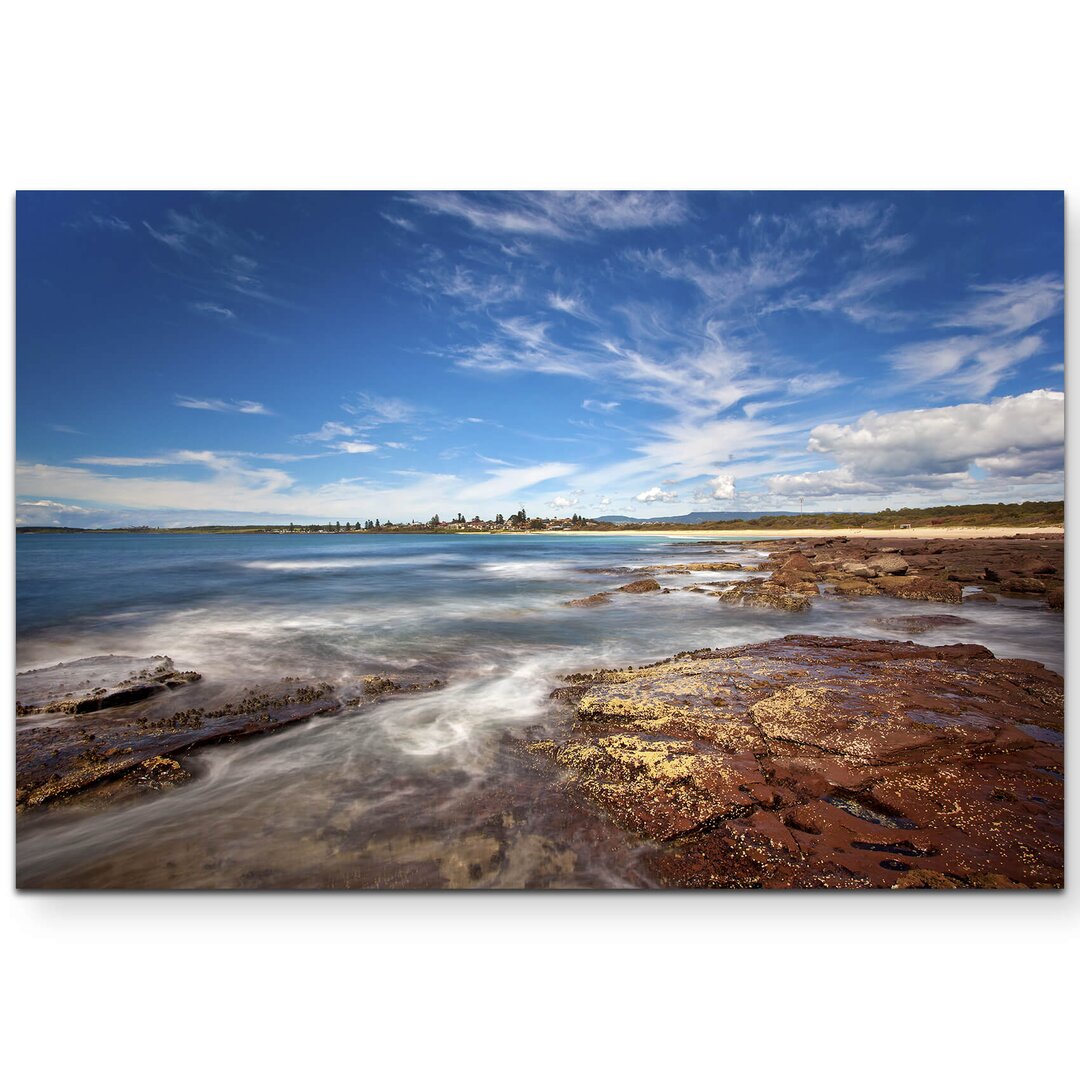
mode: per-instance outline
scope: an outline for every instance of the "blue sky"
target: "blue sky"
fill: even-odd
[[[359,193],[23,192],[17,196],[17,521],[21,524],[97,525],[403,519],[499,513],[651,516],[708,510],[857,509],[1064,497],[1063,200],[1061,193]]]

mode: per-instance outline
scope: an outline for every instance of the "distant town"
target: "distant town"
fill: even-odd
[[[414,520],[398,522],[376,518],[301,524],[158,526],[142,525],[95,529],[47,525],[17,526],[17,533],[270,533],[274,534],[471,533],[481,534],[577,531],[670,530],[683,529],[723,531],[874,528],[898,528],[928,526],[973,527],[1059,527],[1064,525],[1064,502],[1031,502],[1003,503],[892,509],[870,512],[748,513],[744,516],[719,515],[714,519],[700,512],[665,519],[588,518],[576,513],[566,517],[529,516],[524,506],[508,516],[498,513],[493,519],[467,518],[462,512],[444,521],[437,513],[424,522]]]

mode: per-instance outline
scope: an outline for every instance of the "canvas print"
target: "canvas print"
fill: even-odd
[[[22,889],[1037,889],[1063,886],[1064,205],[1062,192],[385,191],[24,191],[16,197],[16,883]]]

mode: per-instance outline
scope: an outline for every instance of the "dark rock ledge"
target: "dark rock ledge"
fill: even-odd
[[[389,674],[362,675],[348,688],[287,677],[273,684],[244,689],[234,698],[211,708],[193,704],[170,713],[159,706],[158,692],[185,688],[202,677],[196,672],[175,673],[168,657],[139,658],[110,656],[91,658],[19,674],[16,683],[19,696],[16,741],[16,804],[20,810],[77,798],[108,800],[171,787],[192,778],[181,755],[208,745],[269,734],[316,717],[380,700],[388,695],[434,689],[440,681],[417,684]],[[126,669],[135,673],[109,687],[101,686]],[[140,691],[134,698],[126,693],[134,687]]]
[[[565,737],[531,745],[564,766],[566,786],[601,807],[621,827],[654,844],[647,861],[664,884],[689,887],[821,887],[970,888],[1062,887],[1063,881],[1063,687],[1061,677],[1032,661],[998,659],[978,644],[925,647],[910,643],[794,635],[756,645],[683,654],[649,667],[574,675],[553,695],[567,702],[573,714]]]

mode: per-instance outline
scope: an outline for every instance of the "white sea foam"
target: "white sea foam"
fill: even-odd
[[[335,571],[352,569],[361,571],[370,568],[389,566],[411,566],[419,568],[435,565],[444,565],[463,562],[462,557],[448,554],[420,554],[408,556],[359,556],[352,558],[269,560],[265,559],[246,561],[239,564],[246,569],[302,573]]]
[[[561,561],[530,559],[521,560],[493,561],[479,564],[478,571],[485,575],[507,579],[530,580],[559,580],[571,572],[575,564]]]
[[[379,707],[372,722],[373,736],[382,745],[409,756],[430,757],[450,753],[461,766],[481,751],[492,732],[536,722],[547,707],[551,687],[558,671],[565,670],[567,655],[561,650],[546,650],[494,659],[476,671],[457,674],[446,688],[413,697],[389,700]]]

